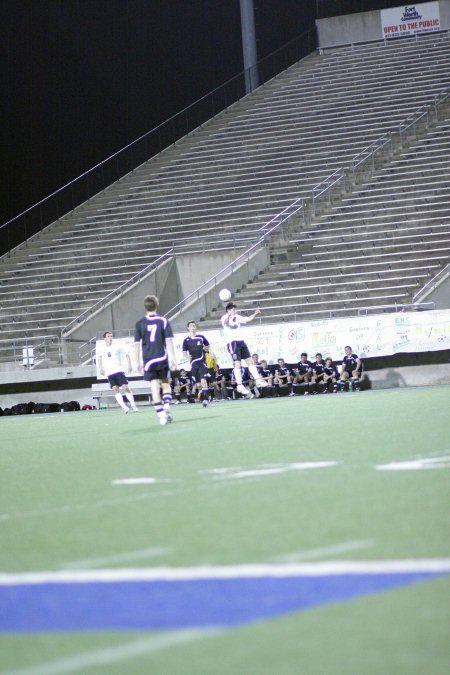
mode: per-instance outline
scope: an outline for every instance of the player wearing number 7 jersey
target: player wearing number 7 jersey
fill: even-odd
[[[154,409],[159,418],[160,424],[164,425],[172,421],[171,409],[170,407],[172,399],[171,388],[169,381],[169,365],[171,370],[175,370],[177,367],[175,350],[173,342],[173,332],[169,322],[166,318],[158,314],[159,302],[157,296],[147,295],[144,300],[146,315],[136,323],[134,340],[135,344],[135,353],[139,372],[143,372],[144,379],[150,382],[153,403]]]

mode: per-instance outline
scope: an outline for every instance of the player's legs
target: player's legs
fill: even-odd
[[[161,379],[161,386],[163,405],[164,410],[166,413],[167,419],[169,422],[172,421],[171,409],[172,397],[172,392],[170,383],[168,377]]]
[[[166,364],[156,369],[151,369],[144,373],[144,379],[149,380],[150,384],[153,406],[155,412],[159,418],[160,424],[164,425],[172,421],[172,417],[170,409],[170,405],[172,398],[171,387],[168,378],[168,368]]]
[[[262,388],[267,386],[267,383],[261,378],[257,368],[252,357],[250,356],[244,359],[249,371],[253,378],[257,387]]]
[[[124,384],[123,386],[122,384],[122,394],[125,394],[126,397],[129,401],[134,412],[137,412],[138,410],[135,402],[134,397],[130,389],[128,384]]]
[[[125,403],[122,394],[120,391],[119,386],[115,384],[114,383],[111,387],[111,388],[114,393],[114,397],[117,402],[124,412],[126,413],[128,412],[128,408]]]
[[[341,391],[344,391],[347,384],[348,386],[350,378],[351,377],[351,373],[347,370],[343,370],[340,375],[339,386]]]
[[[208,370],[205,363],[201,362],[192,363],[191,372],[195,379],[199,393],[199,398],[202,403],[203,407],[208,407],[209,387],[207,378],[208,374]]]
[[[237,385],[236,389],[242,396],[252,396],[250,391],[243,385],[242,379],[241,366],[242,360],[250,358],[250,353],[246,344],[242,341],[228,343],[228,350],[232,357],[233,363],[233,369],[235,380]]]

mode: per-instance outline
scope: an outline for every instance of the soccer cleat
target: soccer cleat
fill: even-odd
[[[237,392],[238,392],[244,396],[248,396],[250,393],[250,391],[242,384],[239,385],[238,384],[236,388]]]
[[[159,421],[161,425],[165,425],[168,423],[168,419],[166,413],[164,412],[160,413],[158,413]]]
[[[128,407],[126,407],[122,408],[122,409],[125,415],[126,414],[129,412],[129,411]]]
[[[172,422],[173,420],[173,419],[172,415],[170,411],[166,411],[166,416],[167,422],[168,424]]]
[[[311,394],[310,393],[308,390],[304,392],[304,396]]]
[[[140,411],[138,409],[135,405],[132,409],[134,413],[135,412],[136,413]]]
[[[290,393],[289,392],[289,396],[292,397],[296,395],[293,391]]]
[[[267,382],[263,379],[262,378],[258,378],[256,381],[256,386],[260,388],[263,388],[268,386]]]

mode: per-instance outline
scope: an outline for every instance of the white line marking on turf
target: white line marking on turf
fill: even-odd
[[[130,478],[116,479],[112,481],[112,485],[137,485],[146,484],[165,483],[172,482],[167,479],[159,479],[152,477],[137,477],[135,478]]]
[[[213,478],[217,480],[242,478],[274,475],[278,475],[283,473],[295,471],[310,470],[335,466],[339,463],[335,461],[321,461],[317,462],[298,462],[282,464],[273,464],[261,465],[254,467],[229,467],[213,469],[202,473],[212,474]]]
[[[313,560],[319,558],[328,557],[331,555],[335,555],[363,549],[373,546],[373,540],[362,540],[356,541],[344,542],[340,544],[319,548],[296,552],[276,557],[274,561],[281,563],[293,563],[308,560]]]
[[[290,564],[247,564],[231,566],[220,566],[174,567],[117,569],[50,571],[19,573],[0,573],[0,586],[47,584],[52,583],[90,583],[97,582],[112,583],[120,581],[174,581],[187,580],[253,578],[267,577],[278,578],[300,576],[321,577],[330,575],[412,573],[450,573],[450,558],[436,559],[376,560],[368,561],[336,561]]]
[[[76,561],[68,563],[62,566],[63,569],[84,569],[109,565],[119,564],[132,561],[141,560],[167,555],[172,550],[169,548],[159,547],[154,547],[152,548],[142,549],[133,551],[129,551],[125,553],[95,558]]]
[[[145,656],[162,650],[184,644],[206,637],[217,635],[220,631],[216,629],[206,630],[179,630],[167,633],[153,635],[145,639],[126,643],[116,646],[78,654],[65,658],[12,671],[2,671],[0,675],[59,675],[77,672],[93,672],[92,668],[105,666],[141,656]],[[130,672],[128,667],[125,672]]]
[[[382,471],[394,471],[417,470],[439,469],[446,468],[450,468],[450,456],[440,456],[442,457],[426,458],[422,458],[389,463],[382,465],[377,465],[375,469]]]

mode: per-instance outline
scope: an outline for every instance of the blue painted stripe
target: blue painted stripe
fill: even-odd
[[[0,631],[6,632],[132,629],[171,629],[195,627],[223,627],[237,625],[286,613],[299,611],[323,604],[348,600],[363,594],[373,593],[439,576],[443,573],[422,572],[418,573],[366,574],[339,574],[322,577],[301,576],[278,578],[269,577],[170,581],[135,581],[115,582],[57,583],[14,585],[0,587]]]

